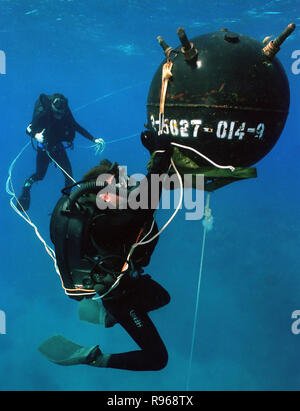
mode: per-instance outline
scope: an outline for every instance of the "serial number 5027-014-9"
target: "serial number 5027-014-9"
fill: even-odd
[[[216,134],[215,135],[218,139],[237,140],[242,141],[246,134],[251,135],[255,138],[260,139],[263,137],[265,129],[265,123],[260,123],[254,126],[249,127],[246,122],[231,121],[223,120],[219,121],[215,128],[209,127],[205,127],[201,119],[194,119],[190,120],[184,119],[176,120],[178,119],[164,119],[163,132],[165,134],[170,134],[175,137],[187,138],[192,137],[196,138],[199,134],[199,132]],[[159,120],[156,120],[152,114],[150,118],[153,128],[156,129],[159,125]]]

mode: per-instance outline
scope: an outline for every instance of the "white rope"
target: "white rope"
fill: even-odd
[[[140,83],[139,83],[121,88],[109,93],[107,93],[98,97],[95,99],[85,104],[80,106],[73,110],[73,112],[77,112],[83,109],[104,99],[128,90],[146,84],[146,82],[142,82]]]
[[[14,167],[16,162],[26,149],[31,143],[29,142],[24,146],[16,157],[12,162],[9,168],[8,173],[8,177],[6,183],[6,192],[11,196],[10,203],[11,206],[13,210],[31,226],[34,230],[38,238],[43,244],[45,248],[46,251],[52,259],[56,262],[55,257],[55,253],[53,249],[49,246],[40,234],[38,230],[36,225],[33,223],[28,215],[24,209],[24,214],[23,214],[19,211],[14,203],[14,200],[18,202],[18,200],[15,193],[12,181],[12,171]],[[19,203],[21,207],[23,206]]]
[[[217,168],[222,169],[230,169],[232,172],[236,169],[232,166],[223,166],[216,163],[195,149],[191,147],[187,146],[172,142],[171,144],[174,146],[190,150],[191,151],[192,151],[198,155],[203,158]]]
[[[28,142],[21,150],[14,160],[12,162],[8,170],[8,178],[6,182],[6,192],[10,195],[16,198],[14,192],[10,191],[9,185],[11,181],[12,173],[12,171],[16,162],[23,153],[29,146],[32,143]]]
[[[153,237],[146,241],[140,241],[140,242],[133,245],[134,250],[137,246],[147,244],[151,242],[161,234],[173,220],[180,209],[182,205],[183,197],[183,185],[182,178],[179,173],[174,163],[172,157],[171,159],[171,163],[178,177],[180,185],[180,198],[177,206],[175,211],[169,219],[159,231],[159,232],[154,235]]]
[[[68,174],[53,158],[50,154],[49,151],[45,150],[48,156],[51,160],[53,162],[54,162],[57,167],[72,181],[73,181],[74,184],[76,184],[76,182],[73,177]],[[79,186],[81,185],[77,184],[78,187],[81,187]]]
[[[120,139],[115,139],[110,141],[106,141],[104,142],[104,146],[106,146],[106,144],[116,143],[117,142],[127,140],[132,138],[138,136],[138,133],[136,133],[134,134],[129,136],[118,138]],[[76,145],[77,147],[87,149],[92,148],[96,148],[98,144],[97,143],[90,145],[86,147],[87,146],[81,146]]]
[[[194,349],[196,333],[196,328],[198,315],[198,311],[200,296],[200,291],[202,276],[203,269],[204,253],[206,240],[207,226],[203,224],[204,228],[203,229],[203,235],[202,246],[200,263],[198,281],[197,291],[196,298],[196,303],[195,310],[193,327],[192,336],[192,340],[190,354],[188,373],[187,379],[186,390],[189,391],[190,383],[191,373],[193,358]],[[209,200],[209,193],[208,195],[208,202]]]
[[[117,139],[106,142],[106,144],[116,143],[117,142],[130,139],[135,137],[139,135],[140,134],[136,133],[135,134]]]
[[[208,194],[207,199],[205,210],[205,218],[202,223],[203,223],[203,235],[201,255],[199,271],[197,291],[196,297],[196,301],[194,319],[192,335],[192,339],[191,346],[189,363],[187,379],[186,390],[189,391],[190,387],[190,382],[192,366],[194,350],[196,333],[197,320],[198,316],[198,312],[200,297],[200,293],[202,276],[203,270],[204,255],[206,240],[206,235],[208,230],[209,232],[212,228],[213,218],[211,213],[211,209],[209,207],[210,198],[210,194]]]

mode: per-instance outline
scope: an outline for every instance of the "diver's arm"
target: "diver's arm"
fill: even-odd
[[[71,123],[74,127],[76,132],[77,132],[89,140],[94,142],[95,140],[95,138],[83,127],[76,121],[70,109],[68,111],[68,119],[67,121]]]
[[[36,134],[38,134],[42,132],[47,129],[47,123],[48,123],[47,119],[47,115],[42,115],[38,117],[40,118],[33,119],[32,123],[26,128],[26,132],[30,137],[35,138]]]
[[[94,142],[95,140],[95,139],[86,129],[81,126],[74,120],[75,130],[77,132],[81,134],[81,135],[89,140]]]
[[[45,94],[41,94],[36,104],[39,106],[35,108],[34,113],[31,124],[27,127],[26,132],[29,136],[30,135],[33,139],[37,133],[41,133],[43,130],[48,128],[49,118],[49,110],[51,110],[50,102],[48,98]]]
[[[172,149],[170,136],[165,134],[158,135],[157,133],[153,131],[148,130],[141,133],[141,141],[145,148],[149,151],[150,155],[155,154],[151,167],[152,168],[148,171],[152,174],[161,174],[166,173],[169,167],[173,149]]]
[[[145,178],[140,183],[136,190],[140,190],[141,194],[139,195],[147,195],[148,203],[148,213],[149,211],[152,215],[158,207],[162,191],[162,183],[159,179],[159,177],[168,171],[172,154],[172,149],[170,137],[166,135],[159,136],[155,133],[151,131],[147,131],[141,133],[141,139],[144,146],[148,149],[151,154],[155,152],[151,168]]]
[[[155,212],[159,204],[162,192],[163,181],[158,181],[159,177],[167,172],[170,164],[171,151],[167,151],[161,152],[156,153],[153,164],[150,170],[144,179],[147,180],[148,194],[148,199],[149,209],[153,215],[154,211]]]

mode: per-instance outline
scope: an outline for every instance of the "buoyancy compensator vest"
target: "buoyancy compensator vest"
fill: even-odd
[[[96,197],[100,190],[95,181],[83,183],[68,196],[64,195],[57,203],[53,212],[50,224],[50,231],[51,239],[55,247],[57,265],[63,286],[67,295],[74,299],[80,300],[85,297],[93,296],[97,293],[103,298],[116,288],[121,292],[124,287],[119,286],[119,283],[124,285],[128,279],[139,273],[143,272],[142,268],[148,265],[153,251],[159,238],[147,244],[136,247],[129,260],[127,258],[132,245],[140,240],[151,230],[151,237],[158,232],[157,224],[153,221],[153,216],[143,210],[119,209],[110,209],[100,210],[97,206]]]

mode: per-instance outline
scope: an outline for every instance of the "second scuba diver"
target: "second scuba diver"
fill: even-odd
[[[149,264],[151,256],[159,238],[151,239],[159,232],[153,216],[159,202],[162,188],[160,183],[158,190],[154,189],[152,175],[166,173],[170,164],[171,150],[169,137],[164,135],[159,137],[153,132],[147,131],[141,135],[143,145],[152,153],[156,152],[149,173],[139,184],[134,185],[127,191],[128,180],[124,179],[119,166],[103,159],[99,165],[88,172],[78,188],[69,193],[65,191],[65,195],[59,200],[53,212],[50,227],[51,239],[54,244],[58,268],[66,294],[79,301],[79,318],[95,324],[104,324],[107,328],[118,322],[141,349],[113,354],[103,352],[98,346],[86,347],[73,342],[60,335],[56,335],[43,342],[39,348],[40,352],[51,361],[60,365],[68,365],[85,364],[90,366],[140,371],[151,370],[159,370],[167,366],[168,354],[164,344],[147,312],[165,306],[170,300],[169,294],[148,275],[143,274],[143,268]],[[138,198],[146,194],[147,198],[147,207],[135,209],[121,207],[128,197],[128,192]],[[105,190],[99,193],[99,177],[103,176],[102,181]],[[109,207],[99,207],[106,202]]]
[[[19,196],[17,206],[20,211],[27,211],[30,206],[30,191],[33,184],[38,181],[43,180],[46,174],[49,165],[52,159],[61,167],[65,170],[65,186],[72,185],[72,168],[65,149],[63,142],[67,142],[71,148],[77,131],[81,135],[97,144],[101,144],[103,139],[96,139],[85,129],[76,122],[68,105],[68,101],[66,97],[58,92],[52,95],[41,94],[35,104],[33,116],[31,124],[28,126],[26,131],[29,136],[37,141],[37,146],[36,169],[35,173],[25,180],[20,197]]]

